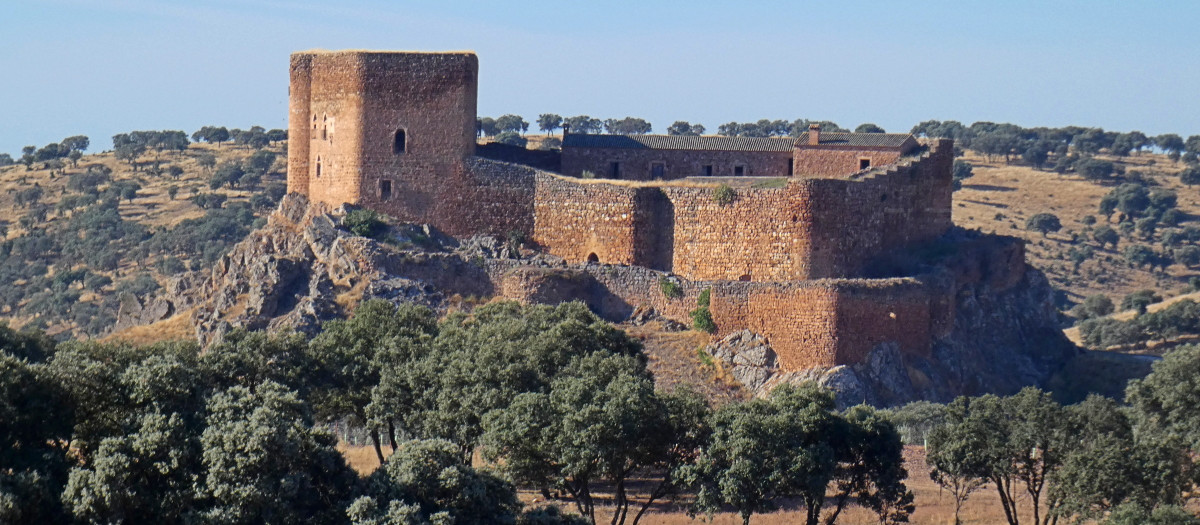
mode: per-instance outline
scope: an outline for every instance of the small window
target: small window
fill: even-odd
[[[320,156],[317,157],[315,173],[316,177],[321,177],[322,171],[322,167],[321,160]]]
[[[867,169],[871,166],[871,162],[870,159],[864,159],[866,158],[862,159],[859,159],[859,168],[860,170]]]
[[[594,253],[590,253],[587,257],[587,261],[590,263],[598,263],[599,261],[598,255]]]
[[[620,162],[610,162],[610,178],[615,179],[620,179]]]
[[[746,175],[745,174],[745,167],[743,166],[739,165],[734,167],[734,176],[738,176],[738,177]]]
[[[385,201],[390,200],[392,196],[392,184],[390,180],[380,180],[380,200]]]
[[[651,177],[654,179],[662,179],[665,175],[665,163],[661,162],[652,162],[651,165]]]
[[[740,276],[738,280],[743,282],[747,282],[751,281],[751,276],[748,274],[744,274]]]
[[[400,129],[395,132],[393,150],[395,155],[404,154],[406,151],[407,146],[406,141],[406,133],[404,129]]]
[[[327,132],[327,127],[322,127],[321,134],[323,140],[324,140],[328,139]]]
[[[706,176],[711,177],[713,174],[713,166],[711,165],[705,165],[703,168],[703,175]]]
[[[790,158],[787,161],[787,172],[788,176],[792,176],[794,173],[794,159]]]

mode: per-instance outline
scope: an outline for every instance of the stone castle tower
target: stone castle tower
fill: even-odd
[[[474,155],[477,94],[478,60],[473,52],[444,53],[352,51],[307,51],[292,54],[290,66],[290,100],[288,172],[288,191],[307,195],[310,200],[335,206],[346,202],[382,211],[409,221],[446,213],[438,208],[453,200],[439,195],[447,191],[445,183],[462,173],[464,160]]]

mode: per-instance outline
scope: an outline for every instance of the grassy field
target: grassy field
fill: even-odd
[[[909,473],[908,487],[913,491],[917,508],[911,518],[911,524],[952,524],[954,515],[954,499],[930,480],[923,447],[911,446],[905,448],[905,463]],[[989,485],[972,494],[959,514],[964,524],[995,524],[1004,522],[1004,515],[994,488]],[[705,522],[706,516],[689,517],[687,510],[688,500],[679,500],[674,502],[656,503],[643,519],[643,523],[652,524],[677,525]],[[368,446],[351,446],[343,444],[338,447],[350,464],[362,475],[367,475],[379,466],[373,449]],[[770,514],[754,515],[751,524],[778,525],[802,522],[805,514],[799,502],[784,502],[781,509]],[[839,516],[837,523],[845,525],[876,525],[879,519],[867,509],[852,505]],[[717,513],[707,522],[717,525],[737,525],[741,523],[740,515],[732,512]],[[544,503],[539,493],[522,489],[520,498],[528,504]],[[1023,499],[1020,506],[1022,521],[1032,520],[1032,510],[1028,501]],[[607,522],[609,509],[598,504],[598,522]],[[553,501],[569,512],[574,512],[574,504],[568,500]],[[596,496],[599,500],[608,501],[611,494],[602,492]]]
[[[1055,288],[1065,291],[1074,302],[1097,293],[1107,294],[1117,302],[1125,295],[1136,290],[1153,289],[1165,298],[1180,294],[1191,277],[1200,276],[1200,272],[1177,264],[1170,265],[1165,272],[1134,268],[1125,262],[1120,251],[1130,244],[1142,244],[1160,251],[1161,230],[1151,239],[1123,235],[1117,250],[1098,247],[1085,232],[1084,217],[1090,215],[1098,219],[1097,225],[1107,222],[1097,211],[1101,198],[1117,186],[1118,180],[1103,184],[1086,180],[1074,174],[1061,175],[1051,171],[1036,170],[1032,167],[1006,164],[1002,159],[989,160],[969,152],[964,158],[974,166],[974,177],[964,180],[963,188],[954,195],[953,219],[958,226],[1027,239],[1027,261],[1046,273]],[[1200,189],[1187,187],[1179,183],[1177,174],[1184,164],[1172,162],[1163,155],[1144,153],[1138,156],[1118,158],[1106,157],[1128,170],[1144,172],[1153,183],[1174,190],[1178,197],[1178,208],[1193,220],[1200,218]],[[1053,213],[1060,218],[1064,229],[1044,237],[1039,233],[1025,230],[1025,224],[1029,217],[1042,212]],[[1068,255],[1073,234],[1084,236],[1095,251],[1096,256],[1085,262],[1075,271]],[[1116,229],[1115,218],[1108,225]]]

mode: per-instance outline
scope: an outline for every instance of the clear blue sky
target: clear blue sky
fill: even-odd
[[[1200,50],[1195,31],[1200,2],[1062,1],[779,2],[685,1],[580,1],[527,2],[243,0],[6,0],[0,14],[0,152],[18,153],[22,145],[42,145],[77,133],[91,136],[94,151],[110,148],[112,134],[137,129],[182,129],[189,133],[203,125],[286,127],[288,53],[298,50],[355,48],[476,51],[480,58],[479,114],[519,113],[532,121],[538,113],[647,118],[660,133],[674,120],[701,122],[713,130],[722,122],[783,118],[829,119],[849,127],[872,121],[891,131],[904,131],[923,119],[1005,121],[1027,126],[1080,125],[1158,133],[1200,134]]]

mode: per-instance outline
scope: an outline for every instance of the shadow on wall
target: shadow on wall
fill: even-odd
[[[638,215],[635,227],[637,231],[635,238],[641,244],[638,248],[638,265],[653,269],[668,272],[673,270],[673,264],[675,221],[675,213],[674,202],[659,188],[646,188],[639,190],[637,197],[637,208]]]

